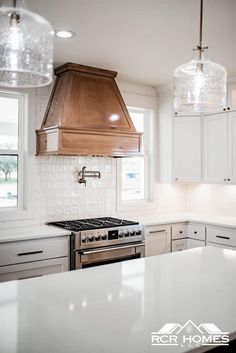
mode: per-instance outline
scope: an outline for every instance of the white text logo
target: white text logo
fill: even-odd
[[[168,323],[163,326],[158,332],[151,332],[151,345],[155,346],[156,345],[160,346],[161,345],[175,346],[179,345],[183,347],[205,346],[209,345],[210,346],[229,345],[229,337],[228,332],[222,332],[215,324],[211,323],[203,323],[197,326],[195,323],[189,320],[183,325],[176,323]]]

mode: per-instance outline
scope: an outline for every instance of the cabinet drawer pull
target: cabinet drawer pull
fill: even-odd
[[[226,240],[230,240],[230,237],[222,236],[216,235],[217,238],[226,239]]]
[[[18,253],[18,256],[20,256],[33,255],[43,253],[43,250],[39,250],[41,251],[34,251],[30,252]]]
[[[194,234],[197,234],[197,231],[194,231]]]
[[[160,230],[152,231],[149,231],[149,234],[153,234],[157,233],[166,232],[166,230],[164,229]]]
[[[184,231],[179,231],[180,234],[184,233],[182,232]]]

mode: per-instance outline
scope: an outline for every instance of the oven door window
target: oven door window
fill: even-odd
[[[99,262],[86,263],[82,264],[82,268],[94,267],[96,266],[108,264],[116,263],[128,260],[131,260],[136,258],[140,258],[140,256],[139,254],[135,254],[135,255],[128,257],[117,259],[109,260],[97,261]]]
[[[134,246],[130,247],[124,247],[105,249],[100,249],[96,250],[96,249],[89,251],[84,251],[80,253],[78,251],[76,262],[76,268],[83,268],[95,266],[99,265],[112,263],[138,258],[144,256],[144,246],[137,247]]]

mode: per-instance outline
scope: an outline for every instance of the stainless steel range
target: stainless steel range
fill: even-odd
[[[145,253],[144,230],[143,226],[136,222],[108,217],[102,217],[104,218],[99,218],[76,220],[56,222],[50,222],[49,224],[69,230],[72,232],[71,239],[71,250],[70,254],[71,260],[71,270],[99,265],[137,258],[144,257]]]

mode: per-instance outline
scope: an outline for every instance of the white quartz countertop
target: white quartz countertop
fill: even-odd
[[[0,229],[0,243],[3,242],[8,242],[21,240],[25,240],[41,238],[45,238],[49,237],[70,235],[71,233],[72,232],[57,227],[44,225],[40,225],[34,224],[36,225],[17,227],[17,226],[4,229]]]
[[[236,338],[236,252],[229,250],[210,247],[205,247],[169,254],[123,262],[26,280],[7,282],[0,284],[0,352],[9,353],[40,353],[44,352],[57,353],[160,353],[170,352],[174,353],[192,351],[193,348],[177,346],[151,346],[151,333],[159,330],[167,323],[176,323],[183,325],[190,319],[197,325],[204,323],[213,323],[224,332],[229,332],[231,340]],[[197,348],[197,352],[207,351],[208,346]]]
[[[197,214],[195,213],[181,213],[173,214],[159,214],[147,216],[142,216],[138,217],[137,214],[133,219],[138,221],[146,226],[166,224],[170,224],[184,222],[192,222],[215,225],[220,226],[236,228],[236,217],[226,217],[218,215]]]
[[[114,215],[116,217],[131,220],[137,221],[147,226],[166,224],[171,224],[190,221],[193,222],[206,224],[220,226],[236,228],[236,217],[225,217],[217,215],[212,215],[189,213],[176,213],[156,214],[150,213],[145,216],[141,213],[139,215],[138,211],[135,215],[129,214],[128,215],[123,213]],[[59,236],[70,235],[71,233],[70,231],[57,227],[39,224],[35,224],[30,226],[17,226],[1,229],[0,227],[0,242],[6,242],[31,239]]]

